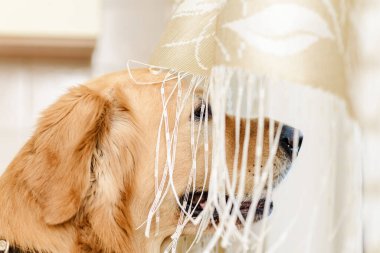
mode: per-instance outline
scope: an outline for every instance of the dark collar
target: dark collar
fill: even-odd
[[[1,239],[0,240],[0,253],[32,253],[32,251],[25,251],[22,250],[16,246],[9,245],[9,242],[5,240]],[[33,252],[38,253],[34,251],[33,251]]]

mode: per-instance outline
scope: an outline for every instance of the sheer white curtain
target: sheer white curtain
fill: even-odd
[[[238,252],[241,247],[257,247],[266,236],[265,251],[274,252],[362,252],[362,223],[361,219],[362,193],[361,136],[356,122],[350,111],[348,92],[349,67],[352,62],[349,56],[350,49],[349,32],[351,28],[351,1],[340,0],[308,1],[286,1],[190,0],[184,0],[179,5],[153,57],[152,64],[197,75],[210,77],[211,97],[217,95],[218,105],[213,106],[213,131],[223,128],[223,119],[218,126],[214,122],[221,117],[229,103],[236,106],[241,101],[246,101],[251,113],[246,117],[253,118],[259,116],[260,104],[252,101],[263,95],[263,115],[300,129],[304,135],[301,152],[287,178],[275,191],[273,197],[277,206],[267,228],[257,234],[253,232],[241,239],[240,231],[233,232],[239,240],[228,252]],[[222,161],[219,167],[213,165],[213,170],[221,174],[212,183],[218,184],[222,196],[224,179],[223,152],[213,153],[213,161]],[[239,90],[245,86],[251,86],[250,92],[242,92],[240,97],[234,98],[225,104],[219,102],[231,97],[234,89]],[[223,135],[213,139],[213,146],[224,146]],[[223,236],[222,243],[228,244],[228,236]],[[231,113],[236,115],[245,115],[242,111]],[[225,235],[230,235],[229,226]],[[262,89],[257,88],[258,83],[262,85]]]

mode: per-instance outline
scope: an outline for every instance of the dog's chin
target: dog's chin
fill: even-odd
[[[197,218],[202,214],[207,203],[208,192],[194,192],[189,194],[187,203],[184,202],[184,195],[181,199],[181,203],[185,203],[185,210],[190,213],[193,219]],[[245,200],[240,203],[239,211],[241,215],[238,215],[237,224],[242,224],[242,217],[244,222],[247,219],[252,203],[250,200]],[[258,202],[256,208],[253,221],[256,222],[262,220],[265,214],[265,206],[267,201],[266,198],[261,198]],[[219,223],[219,213],[215,210],[213,213],[212,217],[215,223]],[[267,212],[268,216],[272,213],[273,209],[273,203],[274,202],[270,201]],[[227,195],[226,200],[227,202],[229,198]],[[231,208],[231,212],[234,210]]]

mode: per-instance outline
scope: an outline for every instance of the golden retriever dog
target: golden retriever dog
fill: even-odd
[[[145,238],[143,228],[137,229],[146,219],[155,195],[154,182],[154,170],[157,130],[161,120],[162,106],[160,89],[162,85],[136,85],[130,76],[129,71],[107,75],[70,90],[44,112],[34,133],[15,158],[0,179],[0,241],[9,242],[9,252],[77,253],[82,252],[129,252],[133,253],[146,252],[159,252],[161,243],[175,231],[180,211],[179,207],[172,194],[168,195],[160,206],[161,217],[159,237]],[[195,124],[199,124],[200,107],[204,102],[200,91],[194,108],[189,101],[182,112],[179,126],[174,181],[179,195],[184,194],[192,161],[190,139],[190,115],[194,114]],[[294,129],[284,125],[276,156],[273,162],[274,181],[279,181],[290,167],[292,160]],[[256,140],[257,122],[251,119],[251,135],[246,182],[247,195],[254,185],[254,148]],[[235,119],[226,115],[226,149],[228,166],[233,167],[235,143]],[[204,165],[204,146],[198,145],[199,172],[197,180],[201,188],[205,175],[201,172]],[[133,75],[149,81],[162,79],[161,75],[153,75],[146,69],[132,70]],[[268,134],[269,124],[266,120],[263,150],[263,161],[267,159],[269,152]],[[171,101],[168,105],[169,123],[173,126],[175,118],[175,103]],[[196,191],[190,194],[207,201],[207,192],[201,197]],[[163,151],[159,173],[161,177],[165,160]],[[198,205],[192,215],[197,216],[202,210],[202,205]],[[243,217],[249,204],[245,202],[241,209]],[[242,146],[245,123],[241,124],[241,142]],[[262,211],[262,200],[257,209],[258,218]],[[210,106],[208,120],[212,122],[212,110]],[[161,140],[161,150],[165,150],[165,141]],[[168,87],[173,86],[176,80],[167,83]],[[192,229],[187,229],[185,233],[192,234]],[[210,132],[210,147],[212,142]]]

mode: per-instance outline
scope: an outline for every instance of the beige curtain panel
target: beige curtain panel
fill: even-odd
[[[219,250],[229,252],[332,252],[362,252],[361,193],[361,136],[351,109],[347,87],[352,64],[351,37],[352,26],[350,22],[351,0],[275,0],[265,1],[243,0],[185,0],[178,2],[167,28],[150,62],[152,71],[166,72],[168,77],[178,78],[179,82],[190,82],[206,91],[212,111],[212,160],[208,185],[208,198],[203,215],[194,220],[187,213],[183,213],[176,232],[167,243],[166,252],[179,252],[185,248],[193,252],[215,252]],[[255,207],[248,213],[242,229],[237,223],[238,215],[232,209],[244,202],[239,190],[249,172],[235,177],[226,161],[226,115],[236,118],[237,127],[251,120],[257,123],[255,157],[257,162],[262,160],[261,169],[256,167],[255,184],[250,195],[252,205],[260,206],[264,194],[266,215],[270,213],[269,199],[273,200],[274,208],[272,214],[260,221],[255,221]],[[297,158],[293,151],[293,161],[285,179],[277,185],[275,171],[271,161],[276,162],[275,153],[269,153],[265,162],[264,141],[269,137],[269,146],[275,150],[278,146],[280,127],[292,126],[295,130],[295,136],[303,136],[302,145]],[[195,237],[180,239],[185,226],[192,223],[199,227]],[[219,214],[218,222],[213,223],[215,234],[204,233],[206,224],[211,221],[215,211]],[[146,234],[151,234],[150,228],[159,207],[152,206],[152,216],[147,218]],[[242,164],[235,173],[250,170],[244,163],[245,148],[234,152],[242,155]],[[175,131],[166,130],[167,139],[174,139]],[[164,196],[164,192],[156,191],[157,201]],[[266,120],[269,120],[269,135],[264,129]],[[243,139],[249,142],[250,136],[244,135]],[[168,160],[168,174],[172,169]],[[227,194],[231,200],[223,200]],[[169,177],[161,180],[174,180]]]

